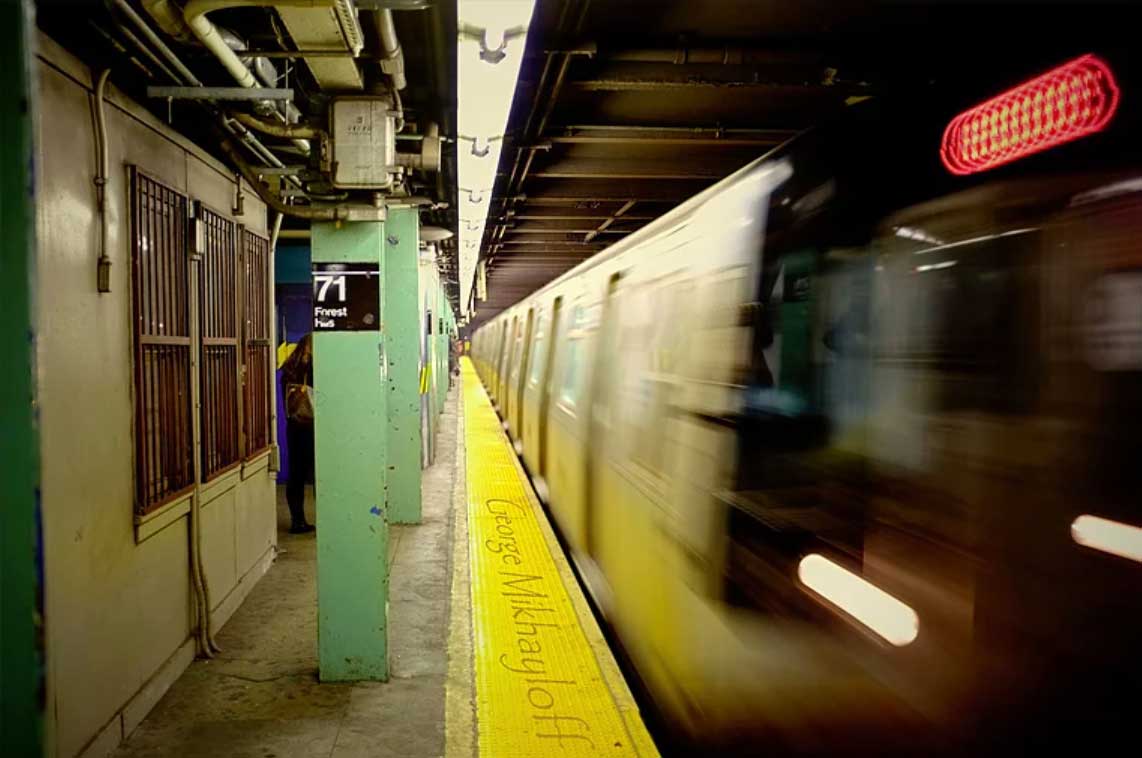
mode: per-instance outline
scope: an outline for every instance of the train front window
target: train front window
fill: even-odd
[[[904,372],[931,377],[928,402],[931,409],[1013,413],[1029,408],[1035,397],[1034,379],[1037,345],[1027,341],[1026,334],[1033,334],[1038,306],[1033,283],[1035,268],[1027,264],[1040,246],[1041,233],[1033,227],[1019,227],[986,234],[968,232],[940,244],[893,235],[878,244],[886,253],[878,258],[873,307],[875,362],[879,372]]]

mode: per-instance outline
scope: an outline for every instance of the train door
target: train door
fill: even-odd
[[[596,509],[603,507],[603,498],[600,490],[601,468],[606,465],[607,453],[605,442],[611,431],[611,408],[615,385],[613,371],[618,332],[617,294],[622,273],[615,273],[608,279],[606,295],[604,299],[596,339],[595,357],[590,384],[590,411],[588,415],[584,496],[584,510],[586,547],[588,555],[595,556],[597,539],[594,534]]]
[[[500,404],[499,384],[504,356],[507,348],[507,331],[508,323],[505,318],[497,326],[497,333],[496,342],[498,346],[494,354],[490,356],[491,380],[489,387],[494,405],[498,408]]]
[[[496,399],[502,417],[506,420],[508,412],[508,397],[505,391],[507,384],[507,377],[510,371],[512,354],[514,350],[517,320],[514,316],[505,326],[504,348],[502,352],[500,365],[497,374]]]
[[[531,330],[526,372],[522,377],[522,454],[525,464],[533,475],[538,475],[538,452],[541,441],[539,435],[539,415],[541,388],[548,349],[548,326],[549,312],[541,305],[537,305]]]
[[[504,371],[503,379],[501,384],[503,399],[503,419],[510,429],[515,409],[515,403],[516,399],[513,393],[513,382],[520,359],[523,327],[523,319],[517,315],[513,320],[511,339],[508,354],[508,361]]]
[[[512,406],[511,417],[509,422],[517,453],[522,453],[522,447],[524,416],[523,397],[528,371],[529,358],[531,353],[532,333],[534,318],[534,309],[530,307],[520,333],[521,338],[511,379]]]
[[[557,350],[562,314],[563,296],[558,296],[554,301],[550,327],[549,342],[540,388],[540,398],[538,416],[538,432],[537,436],[539,441],[538,457],[538,472],[540,477],[546,478],[548,474],[548,466],[547,459],[549,447],[549,442],[547,437],[553,379],[554,358]]]

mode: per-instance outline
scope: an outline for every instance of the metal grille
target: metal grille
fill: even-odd
[[[256,454],[270,446],[270,378],[272,369],[271,356],[270,314],[268,303],[270,244],[268,240],[249,231],[243,231],[244,278],[242,290],[242,299],[244,315],[244,392],[243,399],[246,458]]]
[[[144,514],[183,494],[194,484],[191,403],[191,338],[188,294],[187,235],[187,201],[186,197],[132,169],[131,181],[133,313],[135,324],[135,387],[136,513]]]
[[[201,415],[203,480],[208,481],[240,461],[239,386],[238,256],[236,226],[234,222],[200,206],[198,210],[198,217],[202,262],[200,278],[201,384]]]

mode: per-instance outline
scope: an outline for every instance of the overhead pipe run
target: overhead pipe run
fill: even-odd
[[[403,52],[396,31],[392,12],[388,7],[374,13],[382,56],[380,64],[382,71],[390,77],[394,90],[404,90],[407,85]]]
[[[218,143],[222,150],[267,206],[279,213],[305,219],[321,221],[350,220],[384,220],[384,207],[339,205],[331,206],[298,206],[288,205],[280,198],[270,191],[257,174],[257,170],[244,160],[228,135]]]
[[[196,87],[204,87],[203,83],[191,72],[181,60],[126,0],[109,0],[112,5],[122,13],[139,32],[159,53],[177,73],[181,84]],[[279,168],[284,165],[259,141],[250,132],[240,125],[223,118],[222,125],[229,132],[237,136],[261,159]],[[295,184],[300,187],[300,183],[294,180]]]
[[[229,115],[233,118],[249,128],[271,136],[286,138],[327,139],[325,131],[317,127],[299,124],[285,124],[265,121],[247,113],[236,112]]]
[[[410,169],[414,169],[429,172],[439,171],[441,166],[442,142],[437,124],[430,122],[424,135],[420,135],[420,153],[395,153],[397,165]]]
[[[279,213],[313,221],[384,221],[386,205],[395,206],[436,206],[431,198],[419,196],[396,196],[388,198],[377,197],[375,205],[355,204],[315,205],[304,206],[288,205],[262,182],[257,169],[245,161],[229,136],[224,136],[220,141],[219,145],[223,152],[269,208]]]
[[[251,89],[259,87],[258,79],[227,42],[225,34],[207,18],[207,14],[220,9],[243,7],[333,7],[337,0],[190,0],[184,8],[183,13],[186,24],[203,45],[216,57],[240,86]],[[311,146],[302,139],[294,143],[308,154]],[[264,105],[258,107],[264,115],[274,109],[271,103],[268,110]]]

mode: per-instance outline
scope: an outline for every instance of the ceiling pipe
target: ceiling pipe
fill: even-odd
[[[203,84],[133,8],[126,0],[107,0],[119,10],[178,74],[172,77],[175,81],[185,85],[201,87]],[[224,115],[216,113],[219,117],[221,127],[231,135],[238,137],[248,149],[269,165],[279,168],[284,168],[284,164],[249,131],[243,125],[228,118]],[[299,188],[303,188],[300,180],[292,175],[285,178]]]
[[[421,151],[414,153],[399,152],[395,154],[397,165],[407,168],[429,172],[439,171],[441,166],[442,141],[439,135],[439,126],[434,122],[429,122],[425,135],[421,135]]]
[[[183,79],[183,84],[194,86],[202,86],[202,84],[146,22],[142,18],[126,0],[107,0],[130,21],[149,43],[153,45]]]
[[[207,14],[221,9],[243,7],[280,7],[285,6],[308,7],[331,7],[335,0],[190,0],[184,8],[183,13],[186,24],[203,45],[216,57],[240,86],[253,89],[259,86],[257,78],[254,74],[227,42],[225,34],[207,18]],[[311,146],[302,139],[294,143],[308,154]],[[264,104],[260,109],[265,111]]]
[[[349,220],[384,220],[384,207],[360,205],[331,205],[323,206],[313,205],[305,206],[287,205],[281,198],[270,192],[268,187],[262,182],[255,168],[245,161],[229,136],[224,136],[218,145],[268,207],[279,213],[309,220],[326,221]]]
[[[407,85],[403,52],[396,31],[391,9],[385,8],[374,13],[382,55],[381,62],[381,70],[390,77],[394,90],[404,90]]]
[[[268,135],[283,138],[322,139],[327,136],[321,128],[299,124],[287,124],[265,121],[253,115],[241,112],[233,112],[230,117],[250,128]]]
[[[185,22],[182,9],[172,0],[142,0],[143,7],[164,32],[183,43],[191,43],[197,40]],[[255,74],[268,87],[276,87],[279,76],[275,65],[268,57],[260,55],[250,57],[248,43],[234,32],[228,29],[219,27],[219,32],[226,44],[235,52],[248,54],[240,58],[248,68],[252,66]],[[294,123],[300,119],[300,113],[292,103],[287,102],[284,107],[285,122]],[[276,112],[276,107],[272,102],[264,101],[257,106],[262,115],[268,115],[272,111]]]

